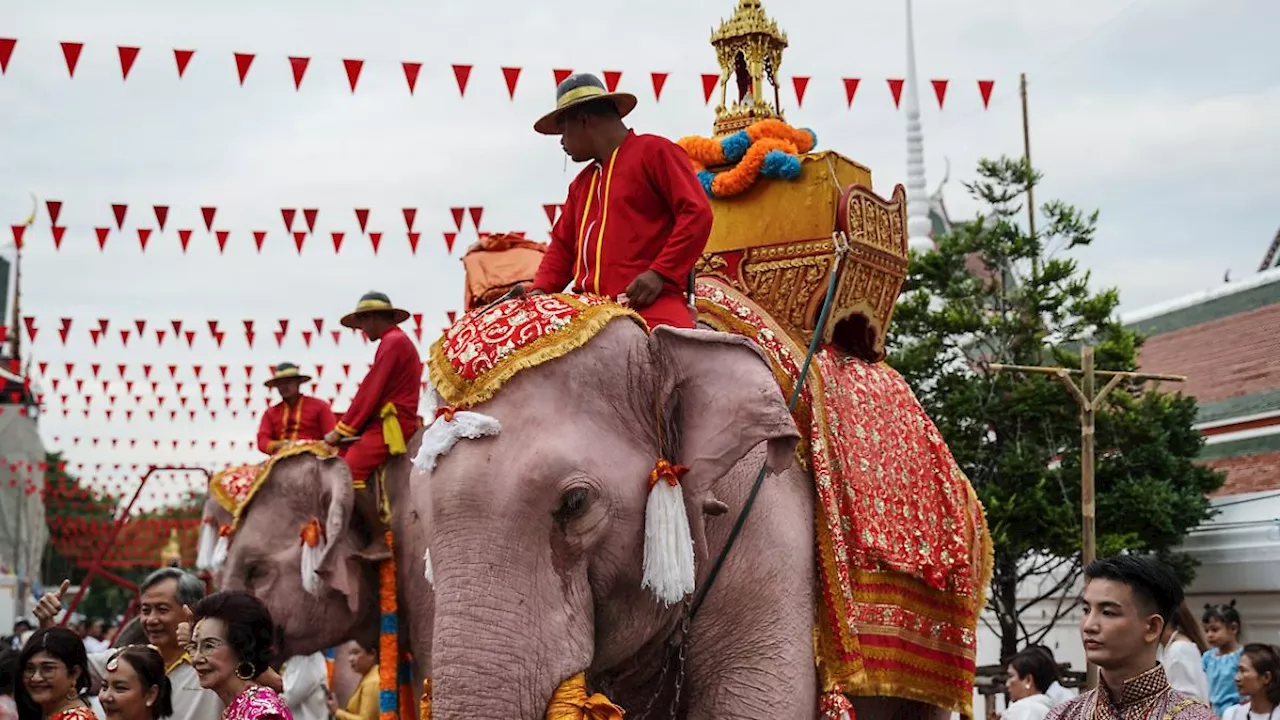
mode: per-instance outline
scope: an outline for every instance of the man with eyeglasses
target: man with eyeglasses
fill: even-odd
[[[192,607],[204,597],[204,582],[196,576],[176,568],[163,568],[150,574],[139,587],[140,620],[148,643],[156,648],[163,658],[172,689],[173,714],[169,720],[220,720],[224,705],[213,692],[202,688],[184,643],[188,638],[179,637],[179,624],[190,621]],[[60,588],[43,596],[33,611],[41,627],[51,627],[62,608],[62,600],[69,586],[69,581],[64,580]],[[95,685],[101,682],[106,673],[106,665],[116,650],[88,654],[88,666]],[[279,675],[269,668],[257,681],[278,691],[282,688]]]

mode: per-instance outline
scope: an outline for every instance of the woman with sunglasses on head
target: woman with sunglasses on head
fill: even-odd
[[[16,698],[20,720],[98,720],[83,695],[88,691],[90,681],[86,652],[81,638],[73,631],[59,626],[37,630],[30,638],[21,653],[18,664],[21,671],[21,682],[17,689]]]
[[[288,706],[275,691],[254,681],[268,668],[273,654],[274,627],[268,610],[258,599],[245,592],[229,591],[215,593],[202,599],[194,609],[194,620],[188,652],[202,687],[214,692],[225,705],[222,720],[294,720]]]
[[[131,645],[118,650],[105,665],[105,676],[98,696],[107,720],[159,720],[173,715],[171,684],[165,672],[165,664],[159,651],[154,646],[140,645]]]

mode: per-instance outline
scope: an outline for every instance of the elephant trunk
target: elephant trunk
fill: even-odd
[[[432,720],[469,720],[479,717],[542,720],[559,683],[588,668],[592,658],[593,640],[590,603],[583,608],[565,606],[566,598],[575,593],[564,593],[558,579],[553,576],[554,594],[548,594],[539,578],[505,576],[488,563],[478,564],[454,573],[446,562],[436,566],[436,607],[432,654]]]

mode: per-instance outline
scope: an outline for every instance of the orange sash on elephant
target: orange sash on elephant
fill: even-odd
[[[805,438],[797,452],[801,463],[813,471],[817,496],[815,525],[822,599],[816,637],[817,660],[824,693],[838,689],[855,696],[895,696],[918,700],[970,716],[975,672],[976,628],[990,574],[991,548],[981,504],[938,432],[901,376],[888,365],[844,357],[827,347],[816,354],[794,417]],[[697,282],[698,319],[720,330],[752,338],[766,353],[785,393],[791,392],[807,351],[746,296],[715,279],[703,279]]]

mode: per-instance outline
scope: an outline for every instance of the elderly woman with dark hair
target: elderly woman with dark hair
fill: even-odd
[[[20,720],[96,720],[96,716],[84,697],[89,687],[90,678],[83,641],[75,632],[63,627],[41,628],[31,636],[21,653],[18,664],[22,680],[15,693]]]
[[[288,706],[274,690],[255,681],[268,667],[273,655],[274,626],[268,611],[260,601],[248,593],[230,591],[212,594],[199,602],[195,608],[191,642],[187,650],[202,687],[214,692],[225,706],[222,720],[294,720]]]

